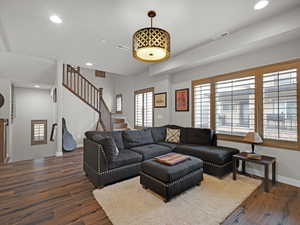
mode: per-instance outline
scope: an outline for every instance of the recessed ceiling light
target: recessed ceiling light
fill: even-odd
[[[269,0],[260,0],[256,1],[256,2],[254,6],[254,9],[257,10],[263,9],[264,8],[269,4]]]
[[[61,24],[63,21],[62,20],[59,16],[55,15],[51,15],[49,18],[51,22],[58,24]]]
[[[34,85],[35,88],[40,88],[40,86],[38,85]]]
[[[100,42],[102,44],[106,44],[107,42],[107,40],[105,39],[101,39]]]
[[[84,65],[89,66],[93,66],[93,64],[89,62],[88,62]]]

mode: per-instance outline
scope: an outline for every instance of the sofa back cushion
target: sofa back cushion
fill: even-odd
[[[152,135],[155,143],[162,142],[164,142],[166,137],[166,127],[153,127],[155,128],[151,128]]]
[[[191,144],[208,145],[213,145],[213,130],[209,129],[193,128],[184,128],[185,136],[185,144]]]
[[[142,130],[137,130],[125,131],[123,132],[123,136],[124,144],[126,148],[130,148],[143,145],[155,143],[152,136],[151,129],[144,129]]]
[[[109,137],[113,138],[114,141],[119,150],[121,150],[125,148],[124,146],[122,134],[122,131],[105,132],[95,131],[89,131],[85,133],[86,137],[91,140],[97,142],[97,140],[98,140],[104,137]]]
[[[108,162],[112,162],[118,157],[119,153],[118,147],[117,146],[113,138],[111,137],[105,137],[97,139],[97,143],[103,146],[103,150],[107,158]]]

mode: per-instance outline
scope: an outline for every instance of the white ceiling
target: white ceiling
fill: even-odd
[[[131,55],[131,39],[134,32],[138,29],[150,25],[146,14],[148,10],[156,10],[158,15],[154,21],[154,25],[166,29],[171,33],[172,55],[178,54],[186,50],[206,42],[217,35],[228,31],[234,32],[244,27],[285,11],[300,4],[300,0],[272,0],[268,7],[260,11],[253,11],[254,0],[150,0],[62,0],[28,0],[24,1],[16,0],[0,0],[0,51],[11,51],[18,54],[31,55],[44,58],[61,60],[65,62],[84,66],[85,62],[93,62],[95,68],[118,74],[135,74],[146,69],[150,64],[136,61]],[[64,22],[59,25],[49,22],[48,17],[53,14],[60,15]],[[119,44],[130,46],[130,50],[122,50],[115,47]],[[100,39],[106,39],[106,43],[101,43]]]
[[[26,56],[18,54],[4,52],[0,52],[0,72],[1,78],[6,78],[12,80],[16,86],[20,86],[25,85],[26,88],[29,84],[32,88],[34,84],[43,85],[47,86],[53,84],[55,80],[56,76],[56,66],[55,62],[51,60],[34,57]]]

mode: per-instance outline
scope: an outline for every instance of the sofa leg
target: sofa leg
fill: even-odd
[[[142,186],[144,189],[148,189],[146,186],[142,185]]]
[[[103,189],[104,187],[104,185],[99,185],[101,186],[97,186],[97,189]]]
[[[169,199],[165,198],[162,200],[166,203],[170,202],[169,201]]]

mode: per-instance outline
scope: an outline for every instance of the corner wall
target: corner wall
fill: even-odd
[[[168,97],[169,101],[168,107],[163,114],[170,116],[162,118],[158,116],[161,112],[160,109],[155,109],[155,126],[157,126],[169,123],[187,127],[192,126],[191,116],[192,118],[191,104],[189,112],[175,112],[175,90],[185,88],[191,88],[191,81],[197,79],[214,76],[222,74],[246,69],[289,60],[297,58],[300,58],[300,38],[273,46],[250,52],[224,60],[215,62],[210,64],[167,76],[168,77],[168,85],[164,86],[162,81],[165,76],[156,76],[152,77],[146,74],[129,77],[123,80],[117,89],[123,95],[124,101],[124,113],[132,125],[134,121],[134,90],[150,87],[155,87],[155,93],[169,91]],[[278,177],[280,181],[300,187],[300,164],[297,162],[300,157],[300,151],[294,151],[292,150],[258,146],[256,149],[258,153],[266,154],[277,158],[278,162]],[[218,144],[231,147],[235,147],[243,151],[250,151],[250,146],[245,144],[225,141],[219,141]],[[263,174],[263,169],[249,164],[247,168],[254,173],[261,175]],[[191,91],[190,93],[190,104],[191,102]]]
[[[31,159],[37,159],[55,155],[56,149],[56,142],[51,142],[50,139],[52,125],[55,121],[53,117],[53,108],[54,104],[51,98],[50,90],[37,89],[31,88],[24,88],[14,87],[15,109],[15,117],[14,121],[12,125],[13,135],[12,152],[12,156],[11,160],[15,161]],[[47,144],[37,145],[31,145],[31,120],[47,120]]]

